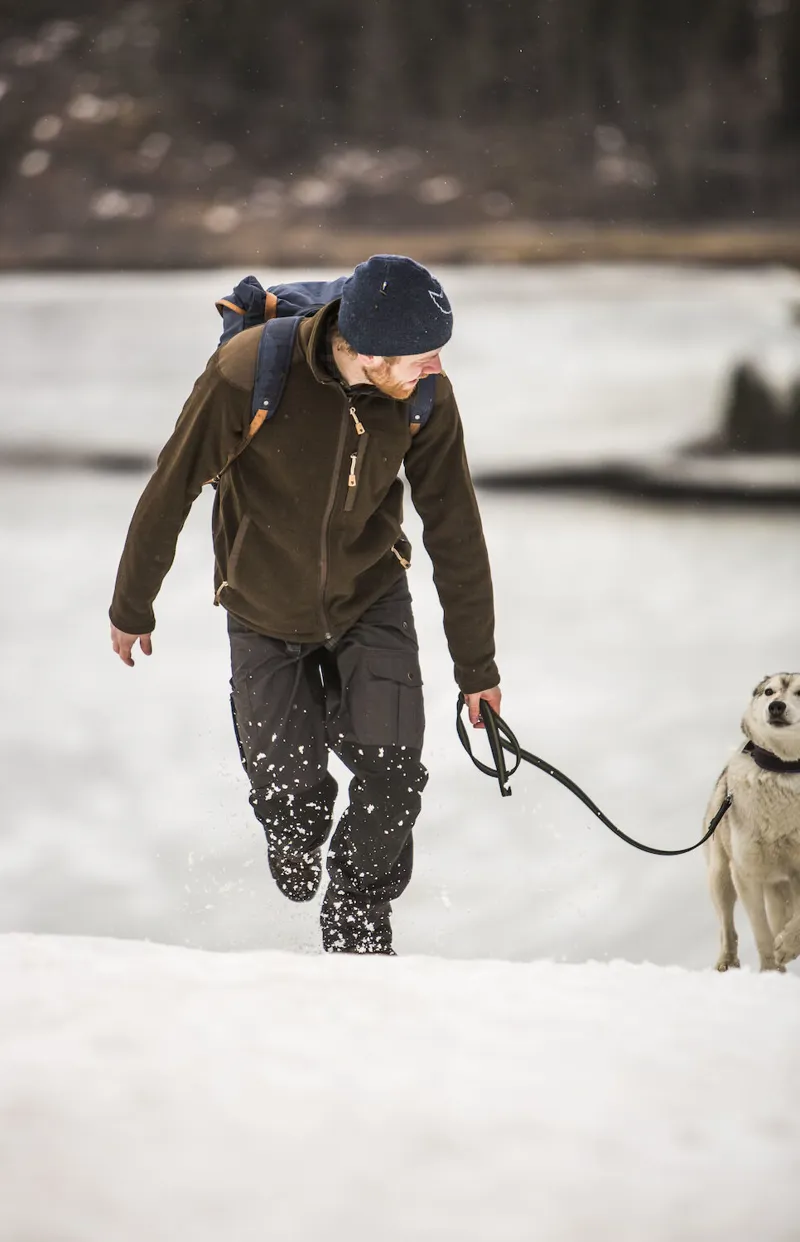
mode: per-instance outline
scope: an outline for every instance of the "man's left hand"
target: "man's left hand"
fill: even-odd
[[[470,723],[476,728],[485,728],[480,713],[480,700],[486,700],[495,713],[499,714],[502,695],[499,685],[491,689],[463,695],[468,708]]]

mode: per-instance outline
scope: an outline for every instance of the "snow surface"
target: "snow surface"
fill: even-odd
[[[717,932],[700,854],[672,860],[638,854],[609,834],[568,793],[529,768],[518,774],[509,800],[467,763],[453,732],[455,687],[416,518],[406,524],[417,549],[411,574],[426,686],[430,781],[417,830],[416,876],[395,911],[397,961],[318,958],[317,904],[289,906],[272,885],[229,723],[224,614],[211,606],[210,495],[195,505],[158,604],[154,656],[127,670],[110,654],[106,612],[124,532],[145,478],[4,471],[0,495],[0,545],[6,606],[0,615],[0,778],[3,790],[0,865],[0,1240],[7,1242],[233,1238],[434,1239],[785,1242],[798,1238],[798,963],[784,977],[757,977],[751,932],[739,911],[743,973],[716,976]],[[481,504],[494,571],[505,714],[525,745],[572,775],[625,830],[659,847],[695,841],[714,778],[738,739],[738,722],[752,686],[766,672],[796,667],[800,582],[795,514],[484,493]],[[495,273],[489,306],[485,272],[447,274],[460,325],[448,365],[464,412],[472,468],[578,453],[654,450],[708,433],[725,367],[741,352],[780,337],[799,280],[790,273],[591,268]],[[166,277],[3,277],[0,316],[6,349],[0,383],[0,441],[158,448],[206,355],[210,300],[232,283],[230,273]],[[489,351],[521,322],[537,328],[520,384],[519,357]],[[52,347],[43,352],[32,326],[45,324]]]
[[[442,1242],[797,1242],[800,1139],[797,1033],[800,1023],[800,982],[792,977],[699,973],[623,963],[555,964],[303,957],[282,953],[220,954],[105,940],[0,936],[0,1236],[7,1242],[217,1242],[221,1237],[242,1242]]]

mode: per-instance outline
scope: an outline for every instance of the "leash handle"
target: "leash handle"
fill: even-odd
[[[505,797],[511,796],[512,792],[508,778],[516,772],[521,763],[520,749],[511,742],[513,737],[501,717],[496,714],[486,700],[480,700],[480,712],[495,765],[493,769],[477,759],[472,750],[467,730],[462,718],[462,710],[466,702],[464,694],[460,692],[457,703],[456,727],[460,741],[475,766],[486,775],[497,778],[501,795]],[[510,749],[515,752],[515,762],[511,772],[507,770],[504,753],[504,742],[501,736],[501,729],[506,732],[506,740],[511,744]]]
[[[512,791],[508,779],[518,770],[523,759],[555,779],[572,793],[612,832],[634,848],[657,856],[679,856],[693,851],[709,840],[733,802],[732,794],[726,796],[702,838],[692,846],[674,850],[661,849],[640,843],[620,830],[583,791],[575,782],[545,761],[520,747],[518,740],[504,720],[494,711],[486,700],[481,700],[480,709],[495,767],[489,767],[477,759],[473,753],[461,714],[465,701],[463,694],[459,694],[457,705],[457,730],[459,738],[474,765],[483,773],[497,779],[502,796],[510,796]],[[503,749],[514,755],[514,765],[509,772],[506,768]]]
[[[486,700],[480,700],[480,711],[497,771],[500,790],[502,796],[511,796],[512,790],[509,783],[501,737],[499,733],[498,718]],[[518,758],[514,771],[519,765],[520,760]]]

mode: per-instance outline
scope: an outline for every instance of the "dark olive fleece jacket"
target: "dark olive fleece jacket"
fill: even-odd
[[[431,558],[457,683],[464,693],[486,690],[499,682],[494,657],[492,582],[479,514],[464,451],[462,425],[448,378],[438,375],[434,406],[427,424],[412,435],[405,403],[385,396],[370,384],[348,389],[324,367],[328,333],[338,302],[301,322],[283,397],[277,411],[220,477],[214,505],[215,600],[252,630],[290,642],[334,642],[403,574],[411,551],[402,531],[403,486],[398,476],[402,465],[423,524],[423,540]],[[219,472],[247,435],[260,328],[243,331],[213,355],[186,403],[134,513],[120,563],[110,615],[113,624],[126,633],[148,634],[155,626],[153,603],[174,558],[177,538],[200,489]]]

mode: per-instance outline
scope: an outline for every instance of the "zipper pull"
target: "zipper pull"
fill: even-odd
[[[365,429],[359,419],[355,407],[351,406],[349,412],[354,421],[357,435],[360,436],[365,433]]]
[[[357,458],[357,454],[353,453],[350,458],[350,473],[348,479],[348,487],[353,489],[356,485],[356,476],[355,471]]]

